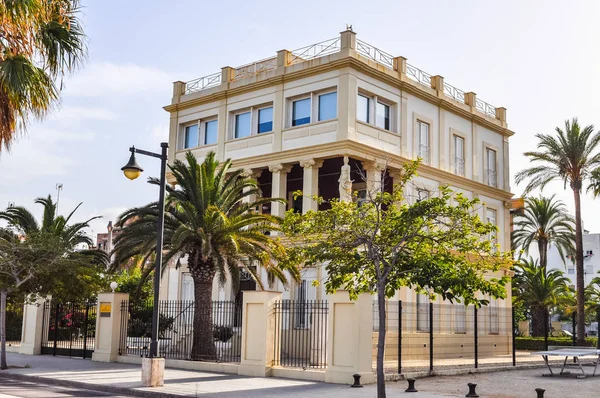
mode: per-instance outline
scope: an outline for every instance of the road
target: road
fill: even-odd
[[[35,383],[4,378],[0,379],[0,398],[11,398],[15,397],[24,398],[51,398],[70,397],[68,398],[101,397],[129,398],[132,396],[119,395],[115,395],[111,393],[105,393],[96,391],[62,387],[49,385],[40,383]]]

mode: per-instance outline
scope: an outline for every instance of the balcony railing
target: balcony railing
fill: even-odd
[[[454,173],[461,176],[465,176],[465,164],[464,159],[463,159],[459,157],[455,157],[454,166]]]
[[[277,68],[277,57],[273,57],[265,59],[241,66],[235,69],[234,76],[234,80],[242,79],[265,71],[272,70]]]
[[[425,164],[429,164],[429,146],[421,144],[420,146],[419,144],[418,156],[423,160],[421,161]]]
[[[361,54],[374,61],[390,68],[394,70],[394,61],[393,63],[394,56],[379,49],[363,41],[356,39],[356,51]]]
[[[487,115],[495,118],[496,116],[496,108],[488,103],[478,99],[476,99],[476,109],[480,112]]]
[[[431,87],[431,75],[407,63],[406,66],[406,76],[428,87]]]
[[[464,104],[465,102],[465,92],[455,87],[444,82],[444,86],[443,88],[444,94],[448,97],[453,99],[459,102]]]
[[[337,38],[327,40],[298,49],[291,52],[291,56],[288,62],[291,65],[320,57],[334,53],[339,52],[341,48],[341,41],[339,37]]]
[[[493,170],[489,169],[486,171],[487,181],[487,185],[497,188],[498,184],[497,183],[497,174],[496,170]]]
[[[203,90],[210,87],[217,86],[221,84],[222,73],[220,72],[193,80],[186,82],[184,94],[189,94]]]

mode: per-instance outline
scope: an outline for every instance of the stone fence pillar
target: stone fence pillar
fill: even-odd
[[[241,361],[238,370],[238,375],[269,377],[275,353],[275,318],[273,310],[273,306],[274,302],[281,299],[281,293],[268,291],[244,291],[243,296],[242,334]]]
[[[361,294],[357,301],[351,301],[347,291],[339,291],[328,296],[329,302],[327,355],[327,368],[325,374],[325,381],[330,383],[351,384],[353,380],[353,374],[361,374],[361,383],[365,384],[374,383],[375,377],[372,368],[372,335],[373,329],[372,310],[373,300],[371,294]]]
[[[100,293],[98,296],[95,342],[94,351],[92,357],[92,361],[105,362],[115,362],[117,358],[118,354],[121,331],[122,301],[130,299],[128,293]]]
[[[51,297],[50,296],[45,298],[38,298],[32,302],[24,305],[23,314],[22,332],[21,343],[19,350],[19,354],[32,355],[37,355],[41,354],[43,328],[48,326],[43,323],[44,309],[44,305],[46,301],[50,301]]]

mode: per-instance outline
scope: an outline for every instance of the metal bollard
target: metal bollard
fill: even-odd
[[[477,384],[473,383],[467,383],[468,389],[469,387],[469,392],[467,393],[465,397],[479,397],[479,396],[476,392],[476,388]]]
[[[408,378],[407,380],[408,384],[408,388],[404,391],[407,392],[418,392],[415,387],[415,382],[416,380],[412,378]]]
[[[540,388],[536,388],[535,390],[537,394],[537,398],[544,398],[545,389]]]
[[[353,376],[354,380],[354,384],[350,386],[353,388],[359,388],[364,387],[360,384],[360,380],[361,376],[360,374],[354,374]]]

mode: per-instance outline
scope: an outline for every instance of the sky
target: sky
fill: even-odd
[[[535,133],[551,133],[567,119],[578,117],[581,124],[600,124],[600,82],[599,15],[600,3],[595,1],[418,1],[308,1],[292,3],[277,1],[231,2],[135,0],[83,0],[83,21],[89,40],[89,58],[84,68],[65,79],[60,108],[42,122],[33,123],[8,152],[0,153],[0,209],[12,203],[26,206],[40,216],[42,207],[33,203],[34,198],[56,194],[56,183],[63,183],[58,211],[65,214],[83,202],[75,217],[79,221],[98,215],[104,218],[92,222],[92,233],[105,232],[107,223],[127,208],[143,205],[157,199],[157,188],[140,179],[133,181],[126,180],[119,169],[128,161],[130,145],[159,152],[159,142],[168,140],[168,113],[161,108],[170,102],[173,81],[185,81],[220,71],[223,66],[236,66],[272,56],[280,49],[292,50],[335,37],[350,23],[360,39],[396,56],[405,56],[409,63],[431,74],[444,76],[446,82],[466,91],[475,91],[479,98],[493,105],[506,107],[509,128],[517,133],[510,139],[510,176],[529,165],[522,152],[536,149]],[[600,200],[585,196],[582,200],[584,227],[592,232],[600,232]],[[562,183],[555,183],[544,189],[544,195],[554,193],[573,211],[572,193],[563,189]],[[159,163],[156,159],[139,156],[138,161],[145,170],[144,176],[158,176]],[[520,196],[524,187],[515,185],[513,179],[512,192]]]

